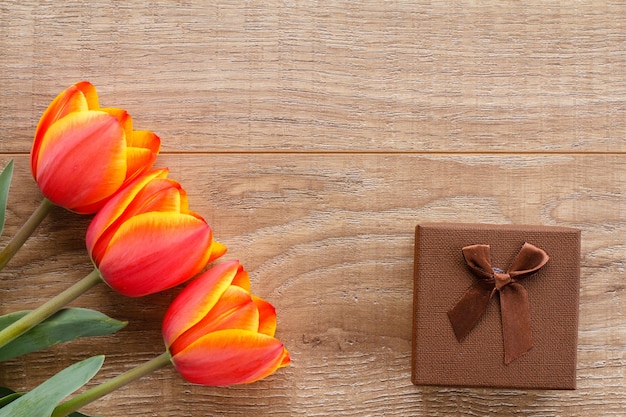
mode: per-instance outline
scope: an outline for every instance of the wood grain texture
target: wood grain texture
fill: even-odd
[[[80,79],[89,79],[99,88],[103,105],[128,108],[139,127],[152,129],[167,139],[163,148],[170,151],[302,151],[381,151],[626,151],[626,82],[622,73],[626,65],[624,4],[588,2],[574,4],[537,1],[513,2],[483,2],[335,1],[331,2],[287,1],[206,2],[202,0],[146,2],[78,1],[50,2],[30,1],[0,1],[0,127],[4,151],[28,151],[33,127],[48,102],[64,88]]]
[[[530,416],[622,416],[626,407],[626,140],[626,8],[620,3],[517,2],[307,1],[78,1],[53,2],[0,0],[0,167],[13,158],[16,163],[3,246],[42,198],[28,171],[28,153],[37,121],[50,100],[69,84],[87,78],[99,89],[101,105],[127,108],[137,129],[152,129],[162,137],[164,154],[158,159],[186,189],[193,209],[203,215],[229,249],[228,259],[240,259],[252,275],[253,291],[277,305],[279,333],[293,356],[292,365],[253,385],[227,388],[210,388],[188,385],[171,369],[163,369],[89,406],[85,411],[104,416],[447,416],[451,415]],[[494,390],[413,386],[409,381],[414,227],[418,222],[443,221],[561,225],[583,230],[577,391]],[[94,382],[101,382],[161,353],[160,320],[177,289],[137,300],[127,299],[100,285],[73,304],[95,308],[130,324],[116,335],[78,341],[0,364],[0,383],[27,390],[69,364],[98,352],[108,359]],[[0,275],[0,314],[34,307],[92,270],[83,243],[89,219],[56,208]]]

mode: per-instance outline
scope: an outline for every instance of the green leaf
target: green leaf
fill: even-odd
[[[103,364],[104,356],[95,356],[69,366],[24,395],[0,409],[0,417],[45,417],[50,416],[59,402],[85,384],[96,374]]]
[[[23,395],[25,393],[17,393],[14,391],[8,388],[4,387],[0,387],[0,408],[1,408]]]
[[[10,389],[5,387],[0,387],[0,408],[1,408],[23,395],[25,393],[17,393]],[[91,417],[87,415],[79,412],[74,412],[70,414],[69,413],[68,417]]]
[[[0,386],[0,398],[4,397],[8,395],[16,393],[15,392],[15,391],[9,388]]]
[[[0,348],[0,361],[6,360],[52,346],[56,344],[73,340],[80,337],[99,336],[115,333],[128,323],[115,320],[98,311],[80,308],[69,308],[61,310],[6,345]],[[0,329],[4,328],[28,313],[28,311],[20,311],[0,317]]]
[[[8,196],[9,188],[11,181],[13,170],[13,160],[11,160],[6,166],[0,174],[0,234],[1,236],[5,221],[5,215]]]
[[[70,414],[69,413],[68,417],[91,417],[87,415],[79,412],[74,412]]]
[[[15,400],[24,394],[25,393],[14,393],[0,398],[0,408],[1,408]]]

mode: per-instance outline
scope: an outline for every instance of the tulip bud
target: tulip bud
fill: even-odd
[[[190,382],[210,386],[222,386],[255,382],[271,374],[279,368],[290,364],[290,357],[282,342],[274,337],[276,326],[276,315],[274,307],[266,301],[250,294],[249,276],[237,260],[220,264],[202,274],[188,285],[173,302],[167,311],[163,323],[163,332],[165,343],[170,353],[172,362],[181,376]]]
[[[96,89],[89,82],[80,82],[70,87],[58,95],[47,108],[38,123],[31,152],[31,170],[34,178],[45,197],[58,206],[83,214],[95,213],[115,192],[141,174],[149,170],[156,159],[160,146],[160,139],[153,132],[133,130],[131,118],[125,110],[114,108],[99,108]]]
[[[225,246],[213,241],[212,229],[201,216],[189,210],[186,193],[179,183],[167,178],[167,169],[158,169],[143,175],[121,190],[106,203],[95,216],[87,230],[86,243],[91,257],[105,282],[119,293],[133,297],[151,294],[176,286],[197,274],[211,261],[225,253]]]

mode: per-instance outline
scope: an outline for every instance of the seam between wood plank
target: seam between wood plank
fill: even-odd
[[[574,151],[469,151],[398,151],[391,150],[381,151],[346,151],[342,150],[332,151],[300,151],[284,150],[266,151],[262,150],[240,151],[174,151],[171,150],[160,152],[160,155],[268,155],[414,155],[435,156],[439,155],[443,156],[456,155],[454,156],[491,155],[522,156],[563,155],[575,156],[596,155],[602,155],[613,156],[626,155],[626,151],[584,151],[580,152]],[[28,156],[29,152],[10,152],[0,152],[0,155],[11,156]]]

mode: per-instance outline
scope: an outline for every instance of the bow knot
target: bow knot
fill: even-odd
[[[509,274],[498,268],[493,268],[493,273],[495,281],[495,289],[500,292],[502,288],[512,282],[514,282]]]
[[[517,282],[515,278],[521,278],[533,274],[541,268],[548,262],[549,258],[545,251],[529,243],[524,243],[513,262],[506,271],[491,266],[490,245],[474,245],[463,247],[462,252],[467,266],[478,279],[463,295],[457,303],[448,313],[449,318],[458,341],[463,341],[479,321],[486,310],[490,300],[497,291],[500,296],[501,316],[505,357],[504,362],[508,364],[532,348],[532,333],[530,323],[530,313],[527,293],[523,286]]]

